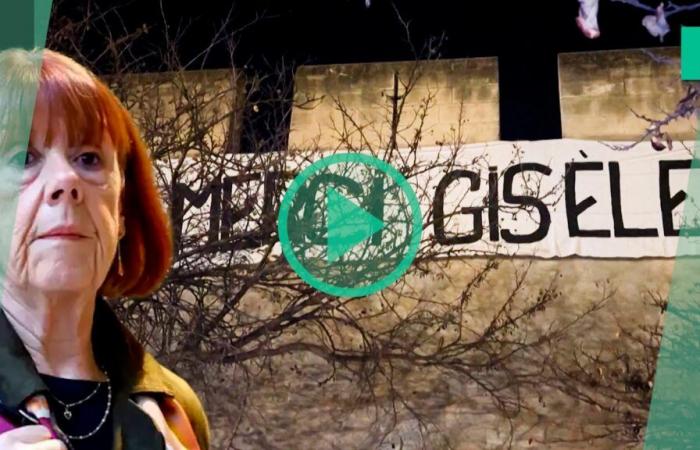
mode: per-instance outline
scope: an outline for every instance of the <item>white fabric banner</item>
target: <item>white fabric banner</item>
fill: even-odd
[[[655,151],[649,143],[642,143],[626,151],[616,151],[600,142],[564,139],[513,143],[503,142],[466,146],[459,151],[452,181],[442,177],[443,186],[449,183],[444,196],[444,210],[446,214],[458,214],[445,221],[444,227],[434,223],[432,228],[437,235],[443,227],[445,236],[441,241],[465,247],[474,252],[515,254],[548,258],[574,255],[600,258],[675,257],[678,245],[678,229],[682,219],[689,223],[699,223],[689,217],[700,217],[697,206],[683,196],[688,186],[694,142],[676,143],[673,151]],[[684,238],[679,254],[697,254],[697,238]],[[498,207],[494,207],[494,196],[489,197],[488,190],[497,177]],[[427,148],[420,156],[439,159],[441,150]],[[479,172],[480,186],[475,190],[467,172]],[[444,194],[437,188],[432,207],[438,204],[435,200]],[[480,235],[479,241],[460,243]],[[609,145],[623,145],[627,143],[614,142]]]
[[[548,258],[572,256],[607,258],[672,257],[698,254],[700,237],[684,237],[680,248],[678,233],[682,219],[688,224],[685,228],[700,228],[700,212],[692,198],[687,198],[688,185],[695,141],[675,142],[673,150],[655,151],[648,142],[643,142],[626,151],[616,151],[598,141],[559,139],[546,141],[494,142],[468,145],[455,150],[444,147],[423,148],[413,154],[407,151],[395,152],[388,162],[398,168],[410,163],[414,176],[408,178],[420,201],[426,227],[423,233],[424,242],[435,239],[441,246],[450,246],[464,255],[501,254]],[[209,180],[192,176],[192,184],[180,185],[186,195],[179,200],[187,215],[195,212],[210,217],[199,227],[180,229],[181,234],[194,236],[192,243],[202,244],[201,234],[207,235],[210,242],[223,242],[230,236],[243,234],[255,235],[255,229],[272,204],[265,190],[266,181],[273,175],[264,155],[245,173],[246,183],[257,182],[255,206],[247,215],[240,215],[241,191],[250,194],[250,184],[241,185],[241,169],[226,174],[216,182],[216,190],[206,186]],[[298,171],[326,153],[292,157],[286,164],[286,170]],[[266,237],[272,236],[269,229],[239,250],[249,254],[265,246]],[[241,161],[251,157],[244,155],[228,155]],[[626,142],[608,142],[621,147]],[[197,205],[186,204],[195,198]]]

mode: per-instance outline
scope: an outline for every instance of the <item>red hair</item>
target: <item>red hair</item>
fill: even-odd
[[[144,296],[158,288],[170,269],[173,249],[171,225],[156,184],[149,152],[131,115],[108,87],[87,69],[72,59],[51,50],[44,49],[35,51],[11,50],[4,56],[0,56],[0,75],[10,74],[18,77],[19,84],[31,90],[33,86],[36,96],[36,105],[47,108],[48,117],[61,119],[50,121],[43,145],[49,145],[60,129],[65,129],[71,147],[86,144],[101,146],[104,133],[108,134],[115,146],[119,165],[125,180],[121,200],[126,232],[119,245],[122,259],[123,275],[118,275],[118,264],[115,258],[99,292],[107,297]]]

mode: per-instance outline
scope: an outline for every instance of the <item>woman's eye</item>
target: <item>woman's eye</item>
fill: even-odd
[[[25,151],[21,151],[14,154],[12,158],[10,158],[10,165],[17,168],[22,168],[31,166],[36,160],[36,155],[30,150]]]
[[[79,155],[78,158],[81,164],[90,167],[94,167],[99,166],[101,161],[99,155],[95,152],[86,152]]]

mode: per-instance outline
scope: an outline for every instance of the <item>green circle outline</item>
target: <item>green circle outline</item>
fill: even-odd
[[[279,238],[283,253],[293,270],[307,283],[320,291],[339,297],[358,297],[370,295],[387,287],[400,278],[408,269],[412,263],[418,251],[422,234],[422,217],[419,203],[414,191],[404,176],[396,169],[386,162],[370,155],[358,153],[344,153],[327,156],[313,163],[296,176],[285,193],[281,203],[277,221]],[[398,265],[387,275],[381,279],[367,286],[354,288],[337,286],[326,282],[310,273],[299,260],[295,254],[288,233],[287,224],[291,204],[298,191],[308,179],[318,171],[339,163],[361,163],[374,167],[394,180],[408,200],[412,214],[412,234],[408,250]]]

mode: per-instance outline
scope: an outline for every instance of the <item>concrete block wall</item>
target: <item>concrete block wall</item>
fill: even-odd
[[[416,120],[425,101],[430,98],[422,127],[422,146],[432,146],[439,142],[453,142],[460,127],[460,109],[462,113],[462,141],[470,143],[499,140],[499,98],[497,58],[475,58],[420,62],[399,62],[305,66],[299,68],[295,77],[295,105],[305,104],[305,108],[293,108],[289,143],[291,148],[308,148],[331,149],[343,147],[342,140],[346,138],[353,146],[378,148],[387,147],[391,127],[394,74],[399,73],[399,95],[404,95],[405,91],[401,83],[405,83],[414,73],[418,73],[418,80],[406,98],[399,128],[399,146],[405,146],[412,138],[419,127]],[[363,133],[352,133],[346,136],[344,123],[352,130],[363,129]],[[338,102],[347,110],[346,115],[340,112]],[[350,126],[350,117],[356,123]]]
[[[687,87],[680,79],[680,50],[677,46],[650,49],[611,50],[560,54],[558,58],[560,108],[562,124],[562,138],[634,140],[642,136],[648,124],[632,112],[652,118],[664,117],[685,94]],[[404,80],[414,66],[414,62],[379,63],[303,66],[298,69],[295,79],[295,104],[304,104],[304,108],[294,108],[291,121],[290,147],[332,149],[340,146],[344,117],[338,110],[337,102],[341,103],[356,123],[347,125],[350,129],[363,128],[363,137],[357,132],[348,138],[354,146],[382,147],[387,144],[391,119],[391,101],[394,71]],[[465,144],[499,140],[499,108],[498,59],[493,57],[429,61],[420,64],[420,80],[408,98],[400,133],[406,139],[411,139],[415,130],[415,111],[425,98],[432,96],[432,103],[425,120],[422,146],[432,146],[439,142],[450,142],[459,123],[460,105],[463,111],[462,140]],[[674,121],[666,129],[674,139],[695,139],[695,118]]]
[[[230,141],[233,146],[237,145],[240,138],[241,115],[237,105],[244,94],[241,80],[233,87],[234,73],[229,69],[135,74],[122,75],[118,78],[106,78],[107,82],[112,86],[141,127],[142,132],[163,130],[182,135],[170,137],[174,139],[179,138],[184,143],[192,139],[193,129],[190,115],[187,111],[187,105],[193,105],[198,115],[198,125],[208,128],[205,136],[198,140],[213,150],[223,149]],[[196,99],[193,104],[189,99]]]
[[[627,140],[636,140],[649,124],[634,115],[631,111],[652,118],[664,118],[667,112],[674,111],[678,101],[685,95],[687,87],[680,79],[680,50],[677,46],[667,48],[603,51],[580,53],[564,53],[559,55],[559,85],[563,138]],[[676,120],[666,128],[674,139],[695,139],[696,133],[694,129],[696,118]]]
[[[426,99],[430,99],[422,128],[421,146],[454,143],[461,129],[460,142],[475,143],[499,140],[500,121],[498,71],[498,57],[414,62],[391,62],[301,66],[295,75],[294,102],[291,118],[289,140],[290,148],[332,149],[343,146],[343,138],[356,147],[382,148],[387,146],[390,133],[394,74],[399,76],[399,95],[406,94],[402,85],[416,70],[418,81],[406,98],[399,129],[399,146],[405,146],[413,139],[418,127],[417,119]],[[673,110],[688,88],[680,79],[679,47],[619,50],[560,54],[558,58],[560,107],[563,138],[633,140],[643,135],[647,123],[631,112],[658,119]],[[141,99],[129,107],[137,117],[144,111],[152,111],[154,100],[161,102],[159,116],[172,113],[172,73],[128,75],[130,86],[140,86],[143,92],[134,97]],[[211,106],[219,111],[229,110],[234,113],[233,121],[214,126],[213,141],[223,144],[230,131],[234,148],[239,143],[242,115],[235,103],[245,95],[242,85]],[[231,69],[184,72],[180,74],[187,84],[210,96],[230,88]],[[695,139],[695,118],[674,121],[666,128],[674,139]],[[340,113],[338,103],[345,108],[346,114]]]

